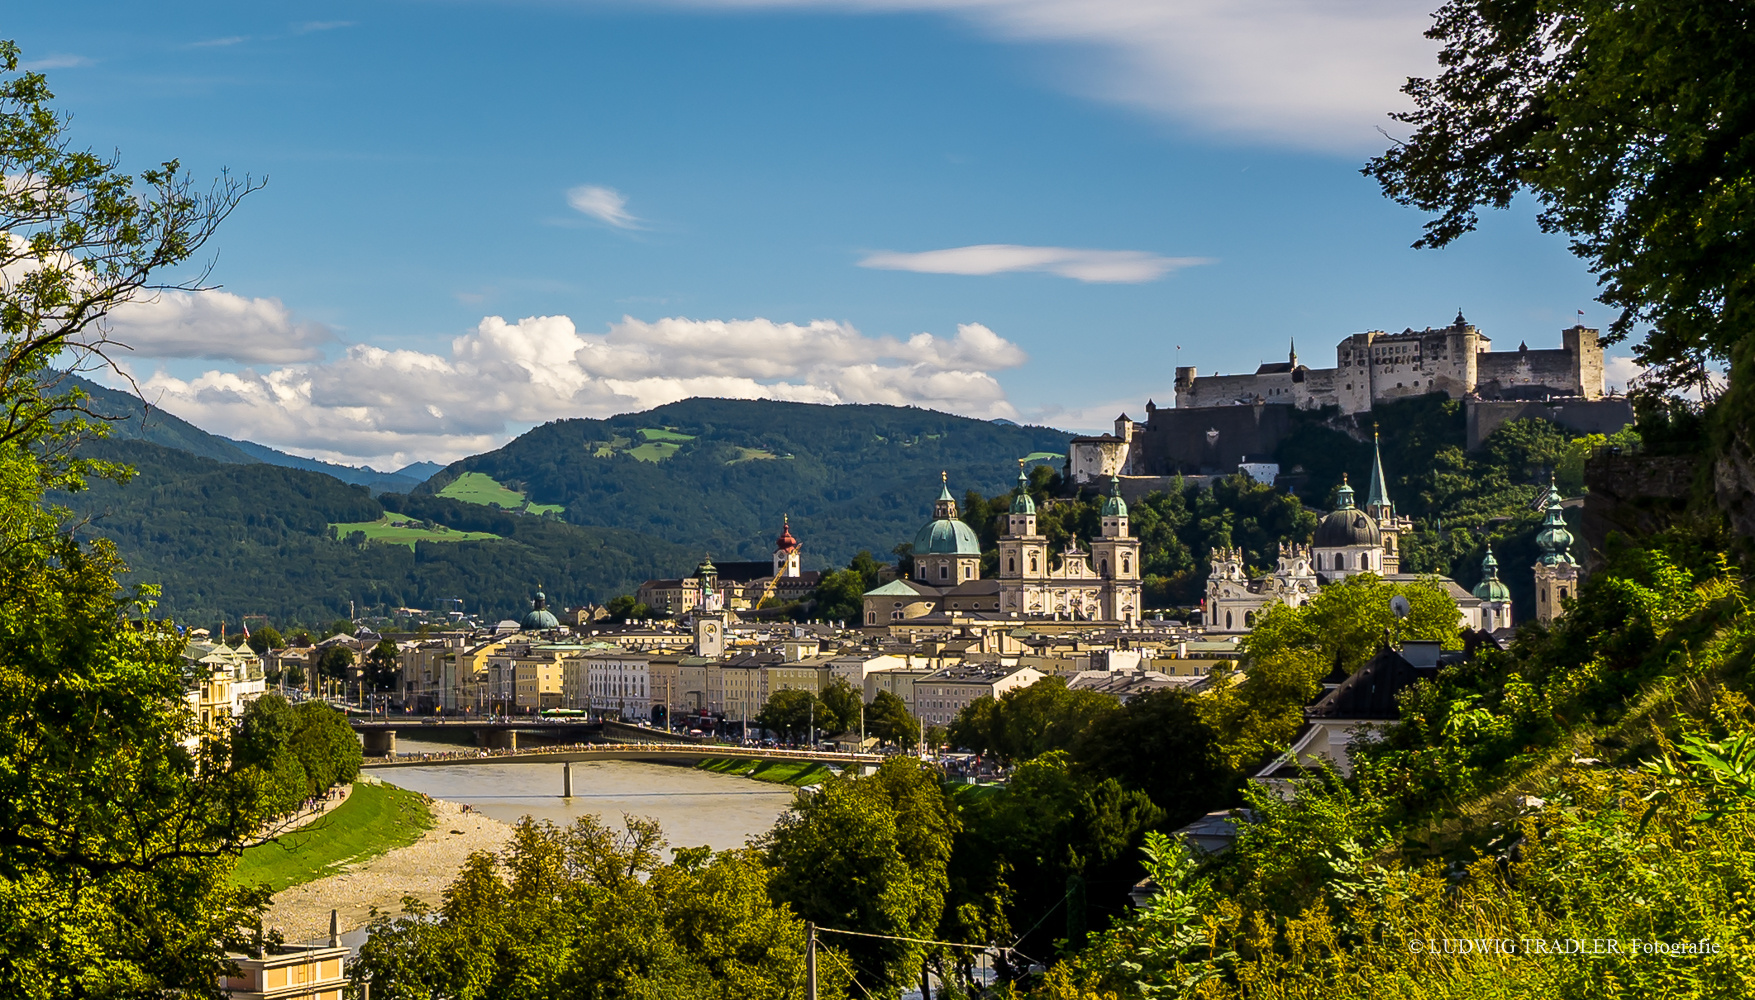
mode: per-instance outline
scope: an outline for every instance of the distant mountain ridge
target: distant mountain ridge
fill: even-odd
[[[765,560],[785,515],[803,546],[808,569],[842,566],[861,548],[886,557],[896,545],[909,543],[930,514],[943,480],[959,499],[970,489],[989,496],[1011,489],[1023,458],[1057,465],[1071,434],[1052,428],[980,420],[912,407],[871,404],[828,405],[774,401],[698,398],[604,419],[563,419],[534,428],[498,449],[455,462],[416,490],[417,494],[437,493],[466,472],[480,473],[527,497],[530,504],[559,505],[568,523],[640,532],[726,560]]]
[[[363,485],[374,492],[409,492],[442,467],[432,462],[418,462],[390,474],[367,467],[353,467],[295,456],[254,442],[212,434],[128,392],[111,389],[76,375],[67,375],[66,382],[89,395],[93,413],[112,418],[112,437],[145,441],[228,464],[262,463],[323,473],[350,484]]]

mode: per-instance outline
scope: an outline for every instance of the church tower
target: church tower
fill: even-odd
[[[1098,577],[1104,581],[1101,614],[1107,619],[1131,623],[1138,620],[1141,603],[1140,540],[1129,535],[1128,510],[1119,490],[1119,479],[1112,476],[1110,493],[1101,510],[1101,536],[1091,541],[1092,557],[1095,561]]]
[[[945,475],[941,472],[941,492],[934,505],[934,517],[917,532],[913,545],[915,580],[929,586],[948,588],[978,579],[981,555],[978,538],[973,530],[958,518],[957,504],[949,491]]]
[[[1024,468],[1024,463],[1021,459],[1016,493],[1009,512],[1005,517],[1005,531],[998,540],[998,575],[1001,586],[1001,610],[1023,614],[1042,611],[1046,606],[1043,586],[1049,575],[1047,539],[1038,533],[1036,506],[1028,491],[1029,483]]]
[[[783,520],[783,529],[776,541],[776,548],[773,555],[773,577],[777,579],[782,578],[797,578],[801,575],[800,544],[790,531],[789,524],[789,515],[784,515]]]
[[[1497,562],[1489,546],[1482,562],[1482,579],[1472,592],[1474,596],[1482,601],[1480,629],[1490,632],[1513,627],[1512,606],[1509,588],[1497,577]]]
[[[1580,569],[1568,551],[1573,538],[1566,527],[1560,496],[1552,481],[1546,499],[1547,507],[1542,530],[1538,533],[1536,541],[1541,554],[1534,568],[1536,591],[1536,615],[1541,624],[1548,625],[1564,614],[1564,601],[1576,596]]]
[[[1378,525],[1382,545],[1381,574],[1399,574],[1399,539],[1401,534],[1412,530],[1411,519],[1396,515],[1393,502],[1389,497],[1382,465],[1380,438],[1374,427],[1374,459],[1365,507],[1365,511]]]

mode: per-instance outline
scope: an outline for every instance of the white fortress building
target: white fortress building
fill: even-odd
[[[1491,341],[1459,313],[1450,327],[1389,333],[1372,331],[1350,335],[1337,345],[1335,368],[1309,368],[1300,362],[1294,344],[1287,362],[1262,364],[1253,374],[1200,376],[1194,367],[1178,367],[1175,374],[1175,404],[1178,409],[1251,404],[1287,404],[1310,410],[1333,404],[1346,414],[1366,413],[1377,403],[1443,391],[1453,398],[1526,399],[1565,396],[1594,400],[1604,396],[1603,354],[1597,330],[1579,325],[1563,330],[1561,349],[1532,350],[1521,343],[1517,351],[1492,351]]]

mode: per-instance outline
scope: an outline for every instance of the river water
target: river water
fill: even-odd
[[[383,769],[370,772],[388,783],[470,806],[491,818],[514,823],[526,815],[565,826],[585,813],[595,813],[613,828],[619,828],[624,813],[658,819],[671,847],[711,846],[717,851],[744,846],[748,839],[767,832],[792,801],[795,789],[685,767],[632,761],[574,762],[572,799],[561,798],[563,765],[556,763],[504,763]],[[457,750],[457,745],[398,738],[399,755]]]

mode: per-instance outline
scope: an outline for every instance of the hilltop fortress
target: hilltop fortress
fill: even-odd
[[[1175,408],[1161,409],[1148,400],[1143,423],[1121,414],[1112,433],[1074,438],[1069,444],[1065,476],[1076,486],[1101,488],[1111,476],[1120,476],[1128,496],[1140,495],[1166,477],[1246,472],[1268,482],[1279,472],[1274,453],[1293,426],[1293,413],[1331,408],[1348,417],[1369,413],[1375,405],[1439,393],[1467,403],[1468,447],[1475,447],[1496,428],[1511,420],[1540,417],[1581,432],[1612,433],[1632,420],[1631,408],[1624,398],[1606,396],[1603,353],[1597,330],[1579,325],[1561,331],[1560,349],[1532,349],[1520,343],[1516,351],[1493,351],[1491,340],[1459,312],[1450,326],[1389,333],[1375,330],[1349,335],[1337,344],[1334,368],[1312,368],[1300,362],[1294,342],[1286,361],[1262,364],[1251,374],[1201,376],[1193,366],[1175,368]]]
[[[1175,404],[1178,409],[1259,403],[1287,404],[1307,409],[1336,405],[1345,415],[1367,412],[1377,403],[1443,391],[1455,399],[1537,400],[1557,396],[1597,400],[1604,395],[1603,355],[1596,330],[1579,325],[1563,330],[1560,350],[1532,350],[1522,343],[1516,352],[1493,352],[1490,339],[1466,321],[1460,310],[1451,326],[1439,329],[1405,330],[1398,334],[1370,331],[1345,337],[1336,347],[1336,367],[1316,370],[1300,363],[1294,343],[1287,362],[1263,364],[1252,374],[1200,376],[1194,367],[1178,367],[1175,373]]]

